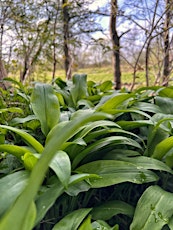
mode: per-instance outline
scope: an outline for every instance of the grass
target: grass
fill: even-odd
[[[73,73],[74,74],[78,73],[79,74],[87,74],[87,80],[91,80],[98,83],[103,82],[109,80],[113,81],[113,70],[111,66],[107,66],[105,67],[93,67],[82,69],[75,70]],[[43,82],[50,82],[52,79],[52,73],[48,71],[35,71],[29,78],[28,80],[30,81]],[[132,84],[133,80],[133,71],[124,72],[122,69],[122,85],[126,87],[128,87]],[[144,86],[145,86],[145,72],[143,71],[137,73],[136,84],[137,87]],[[61,77],[64,81],[65,79],[65,71],[62,69],[60,69],[56,71],[56,75],[55,78]],[[151,76],[150,79],[151,86],[154,81],[154,77]],[[16,79],[17,81],[16,77],[12,76],[9,76]]]

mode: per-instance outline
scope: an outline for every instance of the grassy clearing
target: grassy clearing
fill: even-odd
[[[103,82],[109,80],[113,81],[113,70],[111,66],[106,66],[108,67],[97,67],[81,69],[74,71],[73,74],[77,74],[75,73],[82,74],[87,74],[87,79],[98,83]],[[35,71],[30,77],[28,80],[30,81],[43,82],[50,82],[52,78],[52,73],[47,71]],[[132,85],[133,77],[133,72],[131,71],[126,72],[122,71],[122,84],[126,87],[130,86],[131,83]],[[143,71],[137,73],[136,86],[138,87],[145,86],[145,72]],[[56,71],[56,78],[60,77],[61,78],[65,80],[65,71],[62,69],[60,69]],[[150,80],[150,84],[152,85],[154,81],[154,78],[151,74]],[[14,76],[9,76],[16,79],[17,80],[19,80],[18,77]],[[18,76],[20,75],[18,74],[17,74]]]

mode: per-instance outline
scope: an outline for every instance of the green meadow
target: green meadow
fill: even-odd
[[[87,80],[91,80],[95,82],[100,83],[109,80],[113,81],[113,69],[111,66],[108,66],[104,67],[93,67],[75,70],[73,73],[74,74],[87,74]],[[43,71],[37,70],[31,75],[29,80],[32,81],[46,82],[46,83],[51,81],[52,79],[52,73],[49,71]],[[122,70],[122,86],[129,87],[131,83],[132,85],[133,79],[133,70],[129,71],[131,70]],[[145,72],[143,71],[137,73],[135,83],[136,81],[136,87],[146,86],[145,85]],[[63,69],[58,69],[56,72],[55,78],[60,78],[64,80],[65,80],[65,73]],[[152,86],[154,82],[154,78],[152,74],[150,76],[150,83]]]

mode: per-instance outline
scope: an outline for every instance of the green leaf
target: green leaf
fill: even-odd
[[[21,159],[21,155],[22,157],[27,151],[28,153],[28,149],[27,148],[14,145],[5,144],[1,144],[3,145],[0,145],[0,152],[6,152],[15,156],[20,159]]]
[[[160,107],[154,104],[150,103],[143,102],[139,102],[137,101],[133,106],[131,109],[135,108],[139,109],[143,111],[154,113],[160,113],[161,111]]]
[[[11,122],[11,124],[15,125],[16,124],[21,124],[25,123],[29,121],[35,120],[38,118],[34,115],[28,115],[27,117],[21,118],[14,118]]]
[[[92,224],[93,230],[119,230],[119,226],[117,225],[113,226],[115,227],[110,227],[105,221],[101,220],[96,220],[98,221],[94,221]]]
[[[98,128],[99,127],[111,127],[122,128],[114,122],[113,121],[101,120],[102,121],[97,121],[90,123],[92,124],[87,124],[83,130],[78,134],[78,137],[83,138],[85,136],[94,129]]]
[[[141,184],[156,181],[158,180],[158,176],[154,173],[151,171],[144,169],[133,164],[128,162],[112,160],[97,160],[99,161],[94,161],[90,163],[83,165],[76,169],[77,172],[88,173],[92,174],[93,172],[101,177],[100,179],[90,179],[91,187],[95,188],[106,187],[111,185],[118,184],[124,182],[130,182],[138,184]]]
[[[91,216],[89,215],[83,222],[80,226],[78,230],[93,230],[91,223]]]
[[[32,230],[34,226],[35,221],[37,213],[36,208],[34,201],[33,202],[32,201],[28,211],[24,222],[21,226],[21,229],[24,230]],[[20,227],[19,228],[20,230]]]
[[[77,196],[79,193],[88,191],[91,187],[86,181],[81,181],[77,183],[72,185],[69,185],[67,190],[65,192],[70,196]]]
[[[117,124],[122,128],[126,130],[133,130],[133,129],[145,126],[153,125],[152,121],[148,120],[144,120],[132,121],[125,121],[121,120],[123,121],[118,121]]]
[[[64,192],[64,188],[60,183],[60,181],[56,178],[57,179],[53,180],[52,181],[47,183],[47,186],[43,187],[39,193],[36,200],[37,216],[35,221],[35,225],[37,225],[44,217],[47,212],[53,205],[58,197]]]
[[[76,102],[80,100],[81,99],[86,98],[87,94],[87,84],[86,79],[87,81],[87,75],[85,74],[75,74],[72,79],[73,81],[74,86],[72,87],[70,92],[71,92],[72,99],[74,104],[76,105],[78,103]]]
[[[94,207],[91,213],[92,217],[92,219],[97,220],[108,220],[110,219],[114,216],[118,214],[123,214],[132,217],[134,213],[134,207],[130,205],[129,204],[122,201],[117,200],[113,200],[101,204],[100,206]]]
[[[15,80],[11,78],[5,78],[2,80],[10,82],[15,85],[18,85],[19,89],[22,89],[20,90],[24,91],[24,85],[19,81]]]
[[[169,220],[169,221],[168,225],[171,230],[173,229],[173,215]]]
[[[153,154],[152,157],[160,160],[164,157],[171,148],[173,148],[173,136],[169,137],[162,141],[158,144],[156,146]]]
[[[159,106],[161,110],[164,114],[173,114],[173,108],[172,106],[173,102],[173,98],[165,97],[161,97],[157,96],[156,98],[155,96],[155,104]]]
[[[18,113],[23,113],[23,110],[19,108],[15,107],[9,107],[11,108],[6,108],[0,109],[0,114],[5,112]]]
[[[92,161],[92,154],[98,152],[99,155],[99,150],[102,148],[104,148],[109,145],[115,146],[118,145],[128,145],[141,149],[141,147],[137,142],[132,139],[126,137],[120,136],[112,136],[110,137],[103,138],[97,141],[96,141],[92,144],[91,144],[82,151],[79,153],[77,155],[74,159],[72,163],[72,168],[75,169],[82,160],[83,160],[90,155]]]
[[[89,213],[92,209],[90,208],[86,208],[88,209],[82,209],[76,210],[72,212],[66,216],[55,225],[52,230],[77,230],[81,223]]]
[[[101,92],[106,92],[110,90],[112,90],[113,86],[113,82],[108,80],[109,81],[105,81],[98,86],[98,88],[99,88]]]
[[[162,88],[159,92],[159,96],[164,97],[166,97],[173,98],[173,87],[171,86],[172,87],[168,87]]]
[[[132,98],[132,95],[130,94],[125,94],[121,93],[120,95],[116,95],[107,100],[103,105],[99,105],[99,103],[97,107],[96,105],[97,111],[105,111],[103,112],[110,111],[108,110],[119,108],[117,107],[122,106],[123,102],[127,101],[130,98]]]
[[[133,221],[130,227],[130,230],[148,230],[150,229],[155,230],[162,229],[163,226],[169,223],[169,219],[172,217],[173,213],[173,208],[172,210],[173,202],[173,194],[165,191],[159,187],[157,186],[150,186],[149,188],[145,190],[145,191],[139,200],[137,204],[137,205],[134,216]]]
[[[155,114],[151,119],[154,125],[149,127],[148,131],[147,144],[147,148],[145,152],[145,155],[151,156],[153,154],[154,150],[158,143],[159,143],[165,139],[168,138],[171,132],[170,121],[172,121],[173,120],[173,116],[172,115],[168,115],[159,113],[157,114]]]
[[[9,126],[4,125],[0,125],[0,128],[6,129],[14,132],[21,136],[24,140],[32,146],[37,152],[41,153],[43,151],[43,147],[36,139],[26,132],[17,128],[16,128]]]
[[[27,152],[23,155],[25,156],[22,156],[22,159],[24,163],[24,165],[26,169],[31,171],[36,164],[38,160],[38,156],[37,158],[33,153],[29,152]]]
[[[29,175],[29,173],[25,171],[20,171],[6,176],[0,179],[0,208],[0,216],[2,216],[2,215],[13,203],[23,190],[25,187],[28,181]]]
[[[58,151],[53,159],[50,164],[50,169],[51,167],[56,174],[60,181],[63,185],[66,189],[67,188],[69,181],[71,173],[71,163],[69,157],[66,152],[62,151]]]
[[[137,156],[135,157],[127,157],[123,159],[122,157],[122,161],[123,160],[130,162],[135,165],[139,168],[140,167],[144,169],[147,169],[156,170],[168,172],[172,174],[173,174],[173,170],[169,169],[171,168],[169,167],[164,163],[160,161],[149,157],[141,156],[137,157]]]
[[[65,191],[68,195],[72,196],[76,196],[81,192],[87,191],[91,188],[90,184],[85,181],[89,181],[86,179],[93,178],[101,178],[98,175],[94,174],[74,174],[76,175],[72,175],[70,178],[68,189]]]
[[[45,134],[45,137],[51,129],[58,123],[60,115],[60,111],[58,99],[54,93],[52,86],[47,84],[36,84],[36,85],[33,91],[31,99],[31,103],[34,113],[38,118],[40,120],[42,132]]]
[[[9,222],[8,217],[8,211],[7,213],[0,222],[0,225],[3,230],[10,230],[12,225],[14,225],[13,228],[12,229],[15,230],[20,230],[18,229],[25,230],[32,230],[34,226],[34,222],[36,217],[36,207],[34,202],[32,201],[29,206],[27,214],[25,216],[24,220],[21,221],[21,215],[18,214],[20,213],[13,213],[13,219],[12,218]],[[18,220],[18,225],[16,226],[13,221],[16,219]]]
[[[64,89],[66,86],[67,88],[67,86],[66,82],[62,80],[62,79],[58,77],[58,78],[55,79],[55,83],[62,89]]]
[[[82,126],[88,123],[96,120],[105,119],[107,116],[107,114],[99,113],[95,113],[92,111],[84,111],[83,115],[79,116],[75,119],[64,124],[66,125],[59,128],[59,124],[54,127],[49,134],[49,141],[47,141],[46,145],[42,153],[40,158],[35,166],[32,171],[27,185],[26,187],[14,204],[9,210],[7,215],[1,220],[0,225],[0,229],[7,230],[11,229],[16,230],[22,229],[21,226],[23,226],[26,217],[31,203],[35,198],[44,179],[48,168],[51,161],[55,155],[61,148],[65,142],[69,140],[72,137],[80,130]],[[16,218],[16,215],[20,214],[19,218]],[[63,131],[66,130],[66,132]]]

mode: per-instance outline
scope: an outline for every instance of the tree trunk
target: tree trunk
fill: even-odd
[[[117,4],[117,0],[111,0],[111,7],[110,24],[110,32],[113,49],[113,61],[114,77],[115,89],[120,89],[121,87],[121,77],[120,60],[120,37],[118,35],[116,27],[117,15],[118,8]]]
[[[7,75],[3,62],[1,57],[0,60],[0,86],[1,88],[6,89],[9,85],[10,84],[5,84],[3,81],[4,78],[8,76]]]
[[[149,84],[149,61],[150,49],[150,45],[151,39],[149,39],[149,40],[146,47],[145,62],[145,71],[146,85],[148,88]]]
[[[63,10],[63,25],[64,41],[63,49],[64,51],[64,65],[65,69],[66,79],[71,79],[72,75],[71,64],[71,60],[69,44],[69,22],[70,18],[69,20],[68,4],[68,0],[63,0],[62,2],[63,6],[62,4]]]
[[[169,39],[169,34],[170,18],[170,0],[165,0],[166,8],[165,20],[165,24],[164,41],[164,52],[163,69],[163,76],[162,85],[167,86],[168,86],[169,77],[170,71],[169,54],[169,46],[170,48]]]

